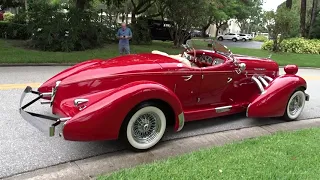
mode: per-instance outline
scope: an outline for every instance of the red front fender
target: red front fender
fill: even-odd
[[[147,81],[138,81],[125,85],[114,90],[99,101],[89,106],[85,109],[77,114],[64,125],[63,131],[63,135],[66,140],[81,141],[106,140],[117,139],[123,121],[130,110],[140,103],[152,99],[156,99],[164,101],[170,105],[175,114],[175,130],[180,130],[184,124],[184,117],[182,107],[180,102],[176,95],[168,88],[158,83]]]
[[[257,96],[252,100],[247,109],[247,117],[279,117],[284,115],[285,109],[288,101],[290,97],[295,90],[299,88],[303,88],[304,90],[307,88],[306,81],[302,78],[298,76],[290,74],[285,74],[287,75],[280,76],[275,79],[268,85],[263,93]]]

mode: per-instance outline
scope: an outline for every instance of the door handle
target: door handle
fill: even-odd
[[[189,81],[193,76],[194,75],[190,75],[188,76],[181,76],[186,80],[184,81]]]
[[[233,79],[229,77],[227,83],[230,83],[232,80]]]

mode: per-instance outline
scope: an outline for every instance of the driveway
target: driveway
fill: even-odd
[[[1,129],[0,138],[0,178],[36,169],[50,166],[65,162],[86,158],[120,150],[124,148],[118,141],[98,142],[75,142],[65,141],[59,137],[51,138],[45,136],[21,118],[18,112],[18,105],[20,97],[24,87],[28,85],[32,85],[36,87],[48,78],[66,68],[67,67],[0,67],[0,110],[1,116],[0,125]],[[166,134],[164,141],[180,138],[215,132],[267,124],[279,123],[284,121],[276,118],[264,119],[256,119],[246,118],[244,114],[240,114],[211,120],[187,123],[182,131],[176,134],[169,130]],[[307,120],[305,119],[320,117],[319,108],[320,110],[320,94],[317,92],[320,88],[320,70],[305,69],[301,69],[298,74],[304,77],[308,83],[308,92],[312,99],[306,103],[305,110],[298,120]],[[50,107],[37,103],[32,107],[32,111],[43,113],[50,113]]]
[[[240,41],[234,42],[230,40],[225,40],[221,41],[217,41],[224,45],[228,47],[237,47],[246,48],[257,49],[261,49],[261,47],[263,43],[264,42],[252,41],[248,41],[244,42]]]

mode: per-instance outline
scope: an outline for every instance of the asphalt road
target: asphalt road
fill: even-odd
[[[230,40],[222,40],[224,41],[220,41],[218,42],[228,47],[237,47],[246,48],[257,49],[261,49],[262,44],[263,44],[262,42],[254,41],[248,41],[244,42],[240,41],[234,42]]]
[[[45,136],[21,118],[18,109],[19,100],[24,87],[30,84],[35,87],[53,75],[67,67],[0,67],[0,125],[1,129],[0,138],[0,178],[12,175],[19,173],[49,166],[69,161],[81,159],[123,149],[122,145],[118,141],[98,142],[73,142],[65,141],[59,137],[51,138]],[[266,119],[256,119],[246,118],[244,114],[240,114],[217,119],[187,123],[182,131],[178,133],[167,132],[164,140],[179,138],[214,132],[253,126],[283,122],[282,120],[276,118]],[[307,103],[303,112],[299,119],[304,120],[312,118],[320,117],[319,108],[320,110],[320,94],[317,92],[320,88],[320,70],[305,69],[301,69],[298,74],[304,77],[308,83],[308,92],[312,99]],[[42,113],[50,113],[49,107],[36,103],[32,110]]]

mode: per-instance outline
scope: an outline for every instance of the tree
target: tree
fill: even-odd
[[[314,26],[317,16],[318,12],[318,4],[319,0],[313,0],[312,10],[311,15],[310,26],[308,36],[308,38],[311,38],[312,33]]]
[[[136,22],[136,16],[141,14],[145,12],[152,6],[156,3],[156,0],[131,0],[132,6],[131,18],[131,22],[134,23]]]
[[[292,7],[292,0],[286,0],[286,8],[291,9]]]
[[[279,45],[284,39],[289,37],[291,32],[287,30],[292,28],[296,25],[295,23],[295,19],[292,17],[295,17],[294,11],[290,11],[289,9],[285,8],[278,8],[276,12],[272,11],[268,11],[264,13],[264,15],[263,20],[268,30],[269,34],[273,39],[273,51],[277,52],[278,50],[279,52]]]
[[[196,27],[200,25],[200,19],[202,18],[201,13],[202,6],[205,0],[200,0],[196,1],[192,0],[166,0],[165,4],[168,5],[166,9],[165,14],[168,19],[173,22],[173,23],[170,28],[170,32],[173,39],[174,45],[175,46],[177,47],[181,45],[189,34],[189,30],[190,31],[192,27]]]
[[[306,0],[301,0],[301,4],[300,17],[300,33],[302,37],[305,37],[306,35],[306,6],[307,8]]]

